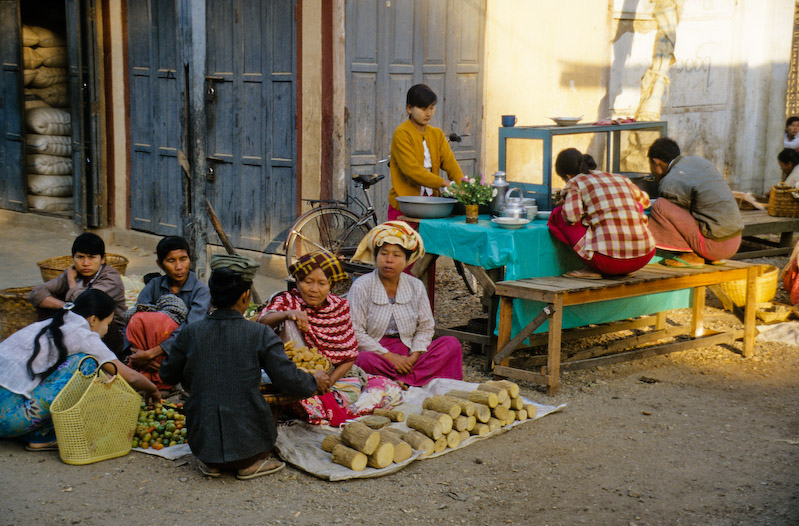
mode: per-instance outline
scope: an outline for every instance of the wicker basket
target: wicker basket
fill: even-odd
[[[799,217],[799,199],[793,196],[793,193],[799,192],[797,188],[785,185],[778,185],[771,188],[768,205],[768,215],[778,217]]]
[[[67,268],[73,264],[73,256],[61,256],[59,257],[51,258],[38,262],[41,271],[42,277],[44,281],[49,281],[55,278],[59,275]],[[125,274],[129,260],[125,257],[121,255],[106,253],[106,263],[118,271],[121,275]]]
[[[779,269],[773,266],[761,266],[755,282],[755,294],[757,303],[761,303],[768,302],[775,297],[778,283]],[[720,283],[718,286],[733,302],[736,306],[744,306],[746,303],[746,279]]]
[[[121,375],[109,376],[98,367],[92,374],[84,375],[81,367],[87,359],[97,361],[93,356],[87,356],[81,360],[77,370],[69,381],[56,397],[51,406],[51,413],[58,443],[60,457],[66,464],[81,465],[126,455],[130,450],[142,399],[127,383]]]
[[[18,287],[16,288],[10,288],[0,291],[0,340],[4,340],[13,333],[26,326],[37,321],[37,315],[35,309],[28,300],[28,296],[34,287]]]

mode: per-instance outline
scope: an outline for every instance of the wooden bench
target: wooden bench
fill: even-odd
[[[779,217],[769,216],[765,210],[749,210],[740,212],[744,226],[742,234],[744,241],[749,242],[731,259],[738,259],[790,254],[794,245],[793,241],[795,232],[799,232],[799,218]],[[775,241],[760,236],[779,234],[781,240]],[[750,247],[752,243],[757,247]]]
[[[721,265],[708,265],[700,269],[679,269],[651,263],[631,276],[593,280],[558,277],[542,277],[496,283],[496,293],[500,298],[497,352],[494,358],[494,375],[546,385],[548,394],[553,395],[558,392],[560,371],[578,369],[659,355],[694,348],[729,343],[743,337],[743,356],[748,358],[753,353],[755,332],[755,281],[760,266],[737,261],[728,261]],[[567,306],[647,295],[693,288],[692,315],[690,325],[682,327],[667,327],[665,312],[643,318],[570,331],[565,339],[575,339],[646,326],[653,326],[654,330],[626,339],[583,351],[561,363],[562,321],[563,308]],[[729,281],[747,279],[747,291],[743,330],[722,333],[703,330],[703,315],[706,287]],[[531,343],[547,343],[546,364],[537,372],[510,366],[510,355],[532,335]],[[510,338],[514,298],[537,301],[545,304],[540,314],[528,323],[514,338]],[[652,345],[641,349],[625,350],[640,345],[685,334],[690,338]],[[538,335],[532,333],[548,319],[549,333]]]

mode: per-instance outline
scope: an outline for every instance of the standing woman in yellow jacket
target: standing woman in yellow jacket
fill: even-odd
[[[406,99],[408,120],[398,126],[394,132],[391,145],[390,166],[392,186],[389,192],[389,203],[387,217],[389,221],[397,220],[402,214],[397,200],[397,196],[439,196],[439,189],[450,184],[438,174],[442,168],[446,171],[450,181],[460,181],[464,175],[441,129],[428,125],[435,114],[437,97],[431,88],[424,84],[416,84],[408,90]],[[432,310],[434,309],[435,263],[428,268],[428,294]],[[413,229],[418,230],[418,223],[406,221]],[[410,266],[404,271],[410,274]]]
[[[406,110],[410,118],[395,129],[392,139],[390,165],[392,186],[389,193],[388,220],[396,220],[401,214],[396,197],[401,196],[439,195],[439,189],[447,185],[447,181],[439,175],[440,169],[444,168],[450,180],[459,181],[464,175],[441,129],[428,125],[435,113],[437,97],[431,88],[423,84],[417,84],[408,89]]]

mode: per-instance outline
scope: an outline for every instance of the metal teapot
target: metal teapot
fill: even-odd
[[[496,171],[493,176],[493,180],[491,187],[496,190],[496,194],[493,198],[490,204],[490,211],[492,215],[498,216],[505,203],[505,196],[509,185],[506,179],[506,173],[503,171]]]
[[[520,219],[527,219],[527,210],[523,202],[523,194],[521,189],[517,187],[509,189],[505,195],[505,204],[500,211],[499,216]],[[519,197],[511,197],[511,194],[517,190]]]

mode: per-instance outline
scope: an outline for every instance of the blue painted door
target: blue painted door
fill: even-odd
[[[20,32],[21,28],[18,0],[0,0],[0,59],[2,66],[0,73],[0,208],[21,211],[26,211],[26,194],[27,188],[23,157],[24,151],[22,112],[23,103],[22,94]]]
[[[295,72],[296,68],[295,1],[207,0],[207,7],[207,149],[209,168],[212,172],[209,197],[226,232],[235,246],[259,251],[272,250],[296,217],[296,187]]]
[[[65,0],[67,45],[69,60],[69,85],[70,109],[72,116],[72,129],[74,221],[81,226],[100,226],[103,222],[104,204],[100,165],[99,81],[100,76],[97,70],[97,54],[96,47],[97,37],[95,16],[96,8],[95,0]]]
[[[127,2],[127,9],[130,88],[130,206],[131,228],[161,235],[182,235],[184,230],[186,179],[177,161],[178,151],[186,151],[185,89],[184,72],[181,65],[178,16],[175,0],[137,0]]]
[[[391,139],[394,129],[407,118],[406,95],[408,88],[417,83],[427,83],[438,95],[436,114],[431,124],[442,129],[447,135],[453,132],[470,135],[451,146],[465,175],[476,175],[480,160],[480,137],[482,122],[482,73],[486,0],[411,0],[388,2],[381,0],[347,0],[345,10],[346,22],[347,106],[347,138],[351,174],[373,173],[376,160],[389,156]],[[375,204],[379,215],[385,219],[389,184],[376,185]]]

